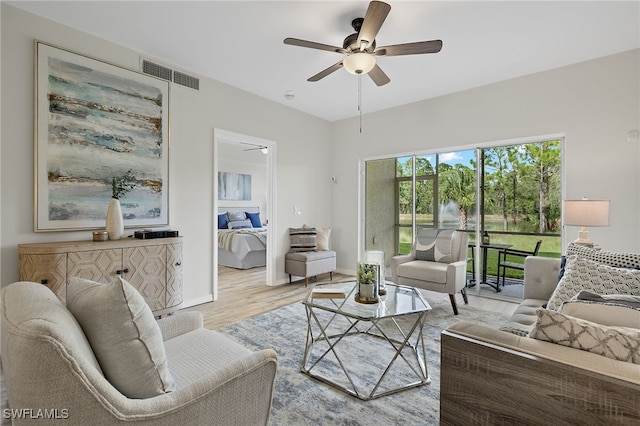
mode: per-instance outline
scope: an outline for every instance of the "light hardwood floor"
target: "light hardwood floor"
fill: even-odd
[[[304,287],[304,280],[300,280],[290,284],[272,287],[266,286],[264,268],[254,268],[250,270],[241,271],[230,268],[220,267],[219,297],[217,301],[184,309],[188,311],[194,310],[202,313],[206,329],[216,329],[232,323],[253,317],[289,304],[301,301],[310,292],[311,284],[329,282],[329,274],[320,275],[316,281],[311,280],[310,287]],[[518,305],[513,302],[478,296],[469,294],[469,303],[481,309],[512,314]],[[0,390],[1,408],[6,408],[7,399],[0,363]],[[425,297],[433,301],[445,300],[448,304],[448,294],[434,293],[424,291]],[[333,273],[333,281],[352,278],[341,274]],[[461,295],[457,295],[459,304],[463,303]],[[9,424],[7,420],[3,419],[1,425]]]
[[[264,268],[254,268],[242,271],[220,266],[219,275],[219,297],[216,301],[184,309],[199,311],[203,314],[205,327],[211,329],[218,329],[232,323],[256,316],[289,304],[301,301],[308,293],[313,284],[329,282],[329,274],[324,274],[317,277],[317,281],[310,280],[310,286],[305,288],[303,280],[295,281],[291,284],[271,287],[266,286]],[[469,303],[480,309],[512,314],[518,305],[513,302],[483,297],[469,294]],[[442,299],[448,302],[449,296],[445,294],[423,291],[424,296],[433,301]],[[351,278],[345,275],[333,273],[333,281]],[[457,297],[459,305],[463,303],[460,293]]]

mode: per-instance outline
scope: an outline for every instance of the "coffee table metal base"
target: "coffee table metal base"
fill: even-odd
[[[301,368],[301,372],[345,392],[362,400],[370,400],[431,383],[426,364],[426,353],[423,335],[423,328],[427,311],[419,312],[403,316],[403,322],[407,323],[404,331],[397,317],[363,320],[341,315],[335,312],[328,315],[321,315],[311,306],[306,305],[308,323],[305,350]],[[380,367],[381,375],[369,386],[357,385],[353,371],[349,372],[348,366],[336,347],[348,345],[349,337],[357,335],[381,340],[391,346],[391,357],[385,366]],[[383,389],[381,385],[394,365],[403,361],[408,368],[409,376],[406,383],[389,389]],[[337,362],[348,384],[342,384],[324,372],[315,372],[332,356]],[[329,327],[335,326],[337,317],[345,319],[347,324],[343,330],[329,335]],[[399,334],[400,339],[390,337],[389,327]],[[343,349],[353,352],[361,349],[354,345]],[[312,357],[314,349],[323,343],[319,353]],[[405,320],[409,318],[415,318],[415,322]],[[380,358],[380,363],[384,365],[384,360]]]

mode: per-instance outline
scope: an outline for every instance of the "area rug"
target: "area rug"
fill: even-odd
[[[395,425],[399,424],[416,425],[437,425],[439,420],[440,354],[440,334],[443,329],[459,321],[471,322],[497,328],[509,320],[506,314],[483,311],[468,305],[459,305],[459,315],[455,316],[449,303],[444,301],[433,303],[429,301],[433,309],[429,312],[424,330],[425,341],[427,348],[427,366],[432,383],[369,401],[363,401],[301,373],[300,369],[304,351],[307,321],[304,306],[300,303],[295,303],[244,321],[232,324],[219,330],[252,350],[272,348],[278,353],[278,368],[272,407],[269,424],[274,426],[295,425]],[[357,350],[368,351],[362,347]]]

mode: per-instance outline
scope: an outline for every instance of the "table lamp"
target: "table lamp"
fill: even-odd
[[[573,242],[583,245],[593,247],[593,243],[590,239],[586,227],[601,226],[609,226],[609,210],[610,200],[596,200],[582,199],[580,200],[565,200],[563,206],[563,224],[566,226],[580,226],[579,237]]]

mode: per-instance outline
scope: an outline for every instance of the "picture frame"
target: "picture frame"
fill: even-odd
[[[218,172],[218,200],[240,200],[247,201],[251,200],[251,175],[231,172]]]
[[[104,229],[109,202],[112,197],[112,183],[126,176],[135,176],[135,186],[120,199],[125,228],[168,225],[169,139],[169,82],[164,80],[36,40],[35,44],[34,137],[34,231],[65,231],[89,229]]]

